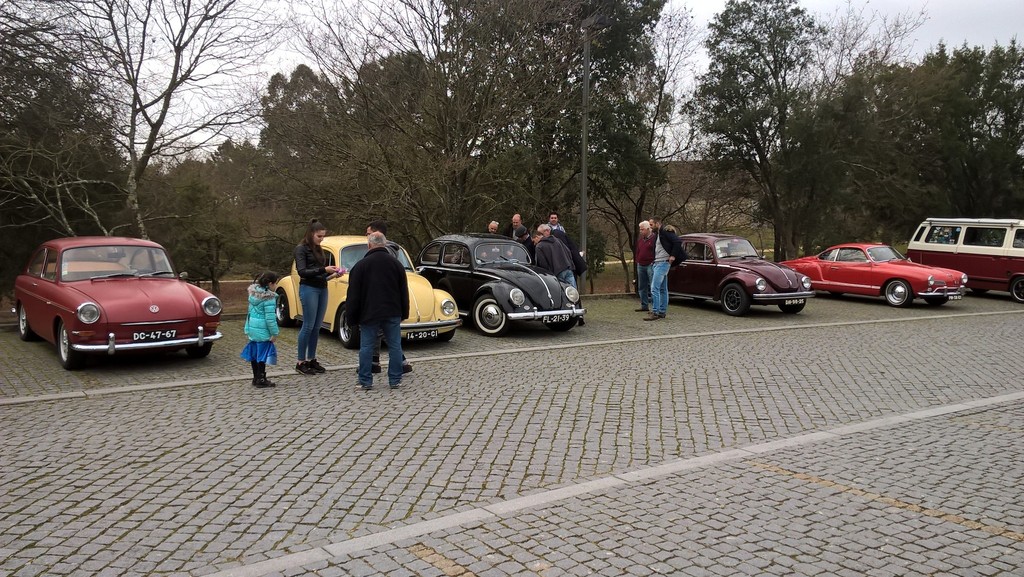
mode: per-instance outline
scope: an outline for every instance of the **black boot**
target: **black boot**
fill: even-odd
[[[260,362],[262,363],[258,363],[259,378],[256,387],[262,388],[275,387],[277,383],[274,383],[267,378],[266,373],[266,367],[265,363]]]

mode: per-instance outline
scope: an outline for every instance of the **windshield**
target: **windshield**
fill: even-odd
[[[349,270],[360,260],[365,256],[369,249],[368,245],[364,244],[358,244],[344,247],[341,252],[341,266]],[[388,242],[388,248],[391,253],[396,255],[398,259],[407,271],[414,271],[406,251],[399,244]]]
[[[61,280],[66,282],[114,276],[133,276],[138,275],[161,276],[174,276],[173,268],[165,251],[161,248],[118,245],[72,248],[63,252],[61,263]]]
[[[905,260],[905,257],[895,249],[890,246],[871,247],[867,249],[868,254],[872,261],[877,262],[887,262],[893,260]]]
[[[509,242],[505,243],[487,243],[481,244],[476,247],[476,262],[479,264],[514,261],[527,263],[530,262],[528,252],[525,247],[517,242]]]
[[[759,258],[759,255],[755,249],[748,240],[741,238],[732,238],[715,241],[715,250],[718,258],[735,258],[750,257]]]

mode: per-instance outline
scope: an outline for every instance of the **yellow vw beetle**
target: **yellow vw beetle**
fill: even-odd
[[[447,291],[432,288],[428,281],[415,272],[407,252],[399,244],[388,242],[390,247],[406,270],[409,288],[410,304],[410,316],[401,323],[401,337],[410,341],[427,340],[449,341],[454,337],[456,329],[461,323],[455,301]],[[328,281],[328,300],[322,328],[338,336],[343,346],[349,349],[359,348],[359,332],[346,323],[346,301],[349,278],[346,274]],[[347,235],[325,236],[321,245],[326,255],[328,265],[339,264],[348,271],[368,252],[366,236]],[[277,291],[278,296],[277,319],[280,326],[294,326],[302,317],[301,304],[298,297],[299,277],[293,261],[291,273],[280,280]]]

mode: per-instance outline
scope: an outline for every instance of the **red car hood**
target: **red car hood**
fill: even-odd
[[[83,294],[83,300],[90,300],[98,304],[106,321],[112,323],[159,321],[189,319],[202,315],[202,311],[189,285],[176,279],[146,278],[148,279],[123,279],[97,280],[78,283],[73,287]]]
[[[804,276],[781,264],[757,258],[737,258],[735,259],[722,259],[720,263],[747,270],[764,278],[774,288],[781,291],[794,290],[802,290],[800,279]]]

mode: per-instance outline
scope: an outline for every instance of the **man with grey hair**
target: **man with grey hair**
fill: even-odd
[[[499,233],[498,232],[499,223],[496,221],[492,220],[488,225],[488,233],[495,234]]]
[[[576,287],[572,256],[568,247],[552,234],[551,227],[547,224],[542,224],[537,227],[534,237],[536,261],[538,266],[545,269],[563,281]]]
[[[634,262],[636,266],[636,284],[641,306],[635,311],[640,312],[649,312],[652,300],[651,283],[655,253],[655,244],[656,238],[648,220],[639,222],[639,234],[634,252]]]
[[[381,231],[368,233],[367,239],[369,250],[349,271],[349,284],[346,303],[346,314],[351,323],[359,323],[360,343],[358,377],[359,385],[365,390],[373,389],[372,360],[375,342],[381,330],[388,349],[389,362],[387,374],[390,387],[395,389],[400,387],[403,373],[400,323],[409,316],[409,300],[408,283],[404,267],[388,250],[386,237]]]

